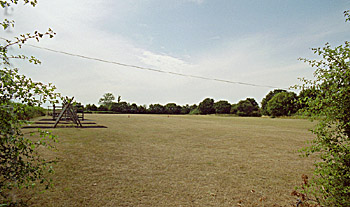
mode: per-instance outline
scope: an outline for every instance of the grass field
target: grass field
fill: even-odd
[[[30,202],[35,206],[275,206],[292,206],[296,199],[290,196],[295,186],[299,185],[301,174],[311,174],[313,160],[306,158],[299,158],[297,150],[306,145],[306,140],[311,139],[312,135],[308,130],[313,124],[306,120],[288,119],[254,118],[202,116],[129,115],[95,115],[88,115],[87,118],[108,128],[59,128],[51,130],[59,136],[58,151],[46,155],[59,157],[60,162],[55,166],[56,173],[53,177],[56,187],[44,193],[34,195]]]

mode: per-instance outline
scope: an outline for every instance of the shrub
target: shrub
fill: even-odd
[[[312,120],[317,119],[318,123],[312,131],[316,136],[309,147],[302,149],[306,156],[317,154],[319,158],[315,165],[314,177],[304,191],[315,197],[316,201],[322,206],[350,206],[350,94],[350,42],[346,41],[344,45],[333,48],[327,43],[324,47],[311,49],[321,57],[321,60],[315,60],[301,59],[316,68],[314,74],[315,80],[311,80],[302,79],[304,84],[298,88],[307,88],[316,91],[315,97],[306,99],[306,106],[303,111],[310,116]],[[350,21],[349,11],[345,11],[345,16],[347,17],[346,21]]]

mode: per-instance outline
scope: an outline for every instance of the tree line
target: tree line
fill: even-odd
[[[246,98],[245,100],[241,100],[237,103],[232,104],[225,100],[220,100],[215,102],[213,98],[206,98],[198,104],[188,105],[190,104],[182,105],[178,105],[175,103],[168,103],[164,105],[158,103],[156,104],[151,104],[147,107],[146,105],[138,105],[134,103],[131,104],[121,100],[121,96],[118,95],[117,102],[115,96],[111,93],[105,93],[99,101],[99,106],[92,104],[87,104],[85,108],[87,112],[121,113],[134,114],[214,114],[231,114],[239,116],[254,117],[259,117],[263,115],[275,117],[282,116],[289,116],[293,115],[306,106],[305,102],[308,97],[314,96],[315,92],[312,92],[311,89],[303,90],[297,95],[296,93],[281,89],[276,89],[269,92],[262,101],[260,106],[254,98]]]

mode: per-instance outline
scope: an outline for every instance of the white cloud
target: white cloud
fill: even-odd
[[[178,58],[173,57],[168,55],[158,54],[148,51],[144,51],[141,57],[139,57],[142,62],[147,65],[164,71],[175,72],[179,72],[181,73],[187,71],[194,66]]]

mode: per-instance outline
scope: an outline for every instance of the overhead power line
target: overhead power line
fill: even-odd
[[[111,64],[117,65],[125,67],[135,68],[137,69],[150,71],[154,72],[163,73],[180,76],[194,78],[213,81],[221,82],[226,83],[243,85],[250,86],[258,87],[273,88],[279,88],[284,89],[284,88],[268,85],[263,85],[244,82],[235,81],[219,79],[215,78],[210,78],[203,76],[187,74],[169,71],[152,68],[139,66],[112,61],[88,56],[62,51],[34,45],[25,43],[24,45],[39,49],[40,49],[52,52],[80,58],[96,61]],[[6,39],[0,37],[2,39]]]

